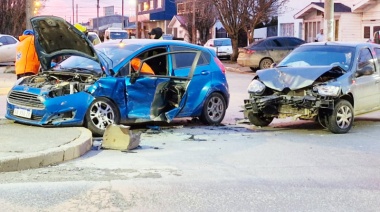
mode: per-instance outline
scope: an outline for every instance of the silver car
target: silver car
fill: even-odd
[[[244,100],[244,113],[255,126],[268,126],[274,118],[292,117],[305,120],[315,120],[333,133],[347,133],[352,127],[354,120],[354,116],[375,111],[380,109],[380,45],[369,43],[322,42],[305,44],[299,47],[282,60],[276,67],[259,71],[248,87],[249,99]]]

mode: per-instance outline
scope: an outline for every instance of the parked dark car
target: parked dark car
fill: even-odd
[[[257,71],[256,75],[248,87],[249,99],[244,100],[244,113],[255,126],[268,126],[274,118],[292,117],[305,120],[316,120],[324,127],[335,133],[347,133],[352,127],[354,120],[354,116],[378,110],[380,109],[380,68],[379,64],[380,52],[380,45],[369,43],[320,42],[305,44],[297,48],[279,63],[276,67]]]
[[[84,126],[91,130],[94,135],[102,135],[107,126],[114,124],[127,124],[139,122],[163,121],[169,122],[178,117],[199,117],[202,122],[211,125],[219,125],[224,118],[229,101],[228,86],[225,73],[225,68],[212,50],[185,42],[172,40],[134,39],[113,40],[93,46],[83,33],[61,18],[49,16],[40,16],[30,19],[35,32],[36,48],[43,70],[38,75],[25,77],[18,80],[7,96],[6,118],[23,123],[42,126]],[[72,55],[54,67],[50,67],[53,59],[63,55]],[[149,75],[143,69],[151,71]]]
[[[237,63],[241,66],[246,67],[250,67],[254,72],[258,69],[263,69],[270,68],[271,64],[280,62],[283,58],[287,56],[290,52],[300,45],[307,43],[303,40],[295,37],[268,37],[268,38],[256,41],[246,47],[239,49],[239,54],[237,59]]]

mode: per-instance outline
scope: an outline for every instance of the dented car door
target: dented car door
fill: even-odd
[[[165,58],[167,66],[166,65],[167,70],[165,72],[161,70],[160,73],[167,73],[164,75],[142,75],[141,70],[142,64],[136,73],[131,74],[131,78],[127,80],[126,84],[127,94],[127,106],[128,110],[127,114],[129,119],[140,119],[156,121],[165,121],[170,122],[181,110],[186,103],[187,97],[187,91],[188,85],[191,79],[196,65],[199,58],[200,52],[196,51],[190,51],[194,54],[196,54],[191,70],[187,76],[172,76],[172,55],[174,54],[189,53],[189,51],[178,51],[176,52],[170,52],[162,53],[146,59],[142,60],[142,63],[145,63],[151,59],[158,57]]]

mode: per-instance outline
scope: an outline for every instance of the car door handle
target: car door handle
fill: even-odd
[[[201,75],[207,75],[211,72],[207,71],[203,71],[202,70]]]

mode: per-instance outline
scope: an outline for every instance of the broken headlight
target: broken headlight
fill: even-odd
[[[249,84],[248,88],[248,92],[251,93],[253,93],[257,95],[258,95],[262,94],[265,90],[265,85],[261,82],[258,80],[254,80]]]
[[[329,85],[318,85],[320,86],[316,86],[314,89],[318,91],[319,95],[326,96],[338,96],[340,92],[340,87]]]

